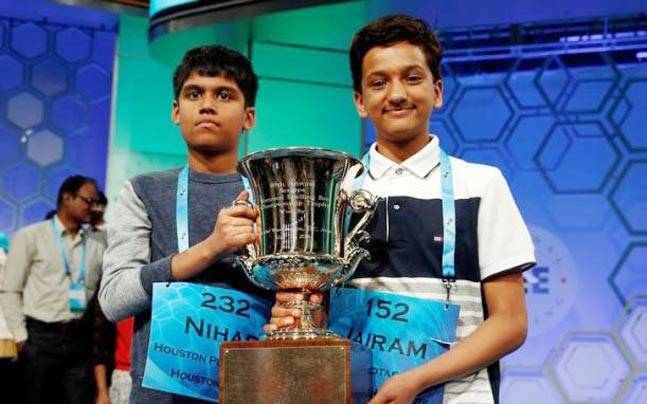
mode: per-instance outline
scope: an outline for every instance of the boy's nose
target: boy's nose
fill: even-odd
[[[406,100],[406,92],[404,87],[400,81],[396,80],[392,84],[388,96],[389,102],[396,104],[400,104]]]

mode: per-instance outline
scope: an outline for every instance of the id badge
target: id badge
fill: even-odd
[[[354,343],[360,344],[372,352],[372,365],[366,378],[372,382],[373,395],[391,377],[424,364],[447,351],[454,340],[460,309],[460,305],[426,299],[372,290],[343,288],[330,294],[329,328]],[[444,384],[421,392],[414,403],[439,404],[443,402]]]
[[[154,283],[153,288],[151,323],[147,356],[142,386],[148,388],[208,401],[217,402],[219,397],[218,380],[221,344],[226,341],[245,341],[258,339],[262,332],[262,328],[269,318],[272,302],[236,290],[200,284],[181,282]]]
[[[84,284],[78,284],[72,283],[70,287],[69,294],[69,298],[70,310],[73,312],[80,312],[85,311],[87,305],[87,301]]]

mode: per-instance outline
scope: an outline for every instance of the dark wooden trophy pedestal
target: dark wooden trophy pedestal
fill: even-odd
[[[351,403],[350,364],[350,344],[348,340],[340,339],[323,339],[321,340],[274,340],[243,342],[226,342],[221,347],[219,373],[219,403],[230,404],[340,404]]]

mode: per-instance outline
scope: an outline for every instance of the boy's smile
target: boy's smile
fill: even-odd
[[[442,106],[442,81],[433,77],[424,54],[420,48],[407,42],[401,42],[388,46],[374,47],[367,52],[362,62],[362,70],[361,93],[355,93],[354,98],[360,117],[371,119],[377,132],[378,140],[394,143],[407,143],[414,139],[427,139],[430,116],[433,109]]]

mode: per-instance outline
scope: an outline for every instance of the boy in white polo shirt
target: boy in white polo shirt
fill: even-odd
[[[362,262],[347,286],[451,303],[460,306],[455,343],[448,351],[414,368],[396,374],[384,382],[369,403],[412,403],[422,391],[445,384],[443,402],[485,403],[498,402],[499,374],[498,359],[521,346],[528,331],[522,272],[535,264],[534,249],[529,233],[502,175],[497,168],[449,157],[442,168],[443,155],[438,137],[428,133],[432,110],[443,105],[443,87],[440,70],[441,48],[435,34],[424,21],[401,15],[381,18],[363,27],[354,37],[350,52],[355,104],[361,117],[370,119],[376,130],[377,140],[364,159],[369,165],[361,187],[384,198],[369,228],[371,259]],[[292,311],[275,306],[270,324],[264,328],[268,331],[294,322]],[[451,217],[442,196],[448,183],[453,195]],[[455,233],[455,238],[448,233],[447,216]],[[277,294],[277,302],[289,299],[285,294]],[[447,166],[450,180],[443,182]],[[450,243],[453,256],[447,254]]]

